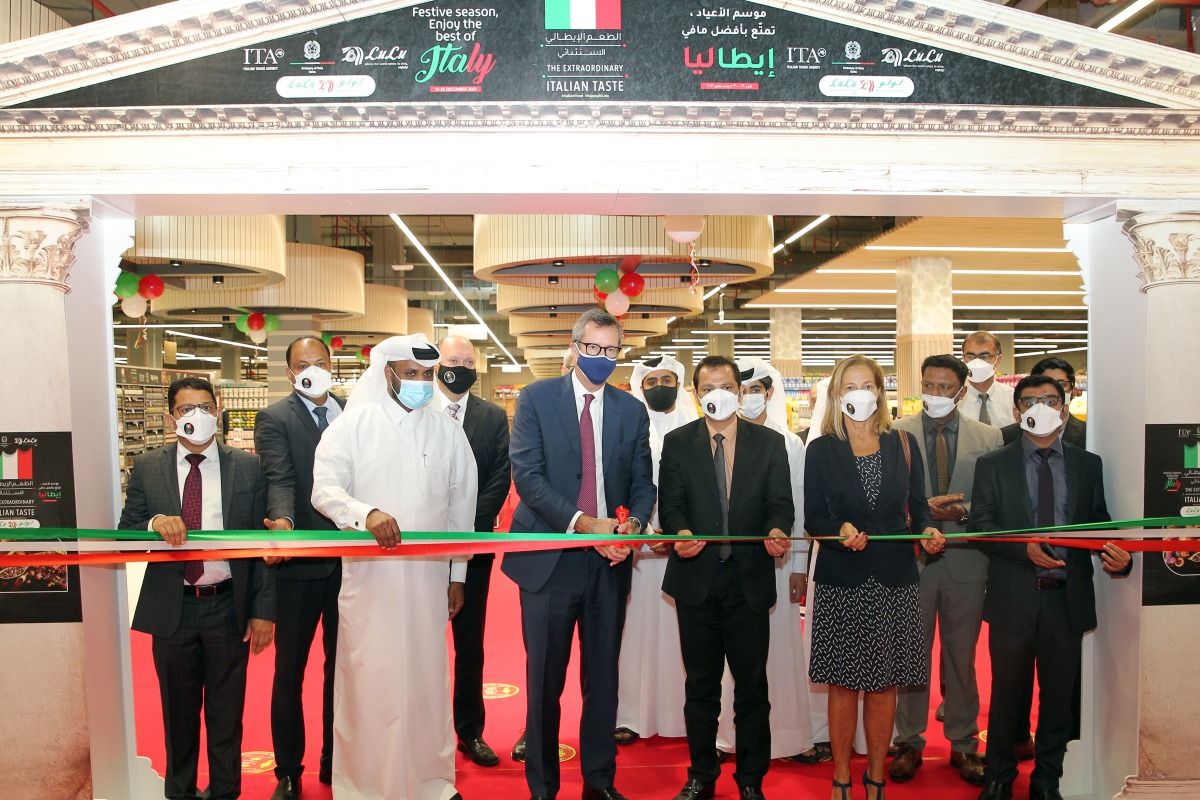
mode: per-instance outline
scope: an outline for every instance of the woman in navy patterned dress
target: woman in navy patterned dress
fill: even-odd
[[[806,530],[814,537],[843,537],[823,542],[813,579],[815,590],[810,675],[812,682],[829,684],[830,736],[834,759],[834,800],[850,800],[850,760],[857,719],[857,694],[864,691],[864,724],[868,748],[868,766],[863,778],[868,800],[883,800],[884,763],[894,722],[897,686],[928,683],[919,602],[919,574],[912,541],[871,540],[872,536],[920,531],[931,538],[919,540],[928,554],[937,554],[944,548],[944,537],[935,526],[925,498],[922,456],[911,434],[892,430],[881,367],[869,357],[855,355],[837,363],[829,384],[832,401],[820,423],[822,436],[813,442],[806,456],[805,489]],[[899,437],[908,437],[908,454]]]

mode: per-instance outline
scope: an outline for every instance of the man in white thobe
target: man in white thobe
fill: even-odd
[[[431,556],[343,558],[335,695],[333,789],[336,800],[462,800],[455,787],[455,742],[452,724],[446,632],[447,621],[462,607],[466,560]],[[399,545],[403,531],[472,531],[477,495],[477,469],[466,435],[452,419],[428,407],[433,391],[433,371],[441,356],[422,334],[389,338],[372,349],[371,364],[355,387],[345,410],[326,430],[316,451],[312,505],[343,529],[368,530],[386,550]]]

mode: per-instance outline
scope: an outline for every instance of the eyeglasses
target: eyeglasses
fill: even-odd
[[[181,416],[185,416],[195,410],[198,409],[207,414],[211,415],[215,414],[216,406],[212,403],[206,403],[196,404],[188,404],[176,406],[175,411]]]
[[[618,346],[609,346],[607,347],[596,344],[579,341],[576,343],[578,347],[585,355],[594,357],[603,354],[607,359],[614,360],[618,357],[621,348]]]
[[[1073,382],[1069,380],[1064,379],[1056,381],[1061,388],[1065,391],[1072,391],[1074,386]]]
[[[1027,411],[1031,409],[1038,404],[1043,404],[1053,409],[1058,409],[1062,407],[1062,399],[1057,395],[1045,395],[1034,397],[1022,397],[1017,404],[1020,409]]]
[[[664,376],[660,378],[656,377],[646,378],[643,382],[643,388],[654,388],[658,386],[671,387],[675,387],[677,383],[674,376]]]
[[[991,363],[998,359],[1001,354],[997,353],[991,353],[986,351],[977,353],[973,352],[964,352],[964,361],[970,361],[977,358],[986,362]]]

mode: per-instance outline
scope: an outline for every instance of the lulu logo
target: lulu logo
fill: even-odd
[[[418,83],[425,83],[431,80],[434,76],[442,74],[473,74],[472,83],[480,86],[486,77],[495,66],[496,60],[492,54],[481,52],[481,44],[475,43],[470,55],[463,55],[462,46],[454,44],[435,45],[424,52],[419,60],[428,66],[416,74],[415,78]]]

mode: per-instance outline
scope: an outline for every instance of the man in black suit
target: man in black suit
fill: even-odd
[[[649,443],[649,419],[644,405],[629,394],[606,384],[621,350],[621,328],[617,319],[597,308],[584,313],[574,325],[571,348],[577,362],[569,375],[528,384],[521,392],[513,421],[510,451],[514,480],[521,499],[510,529],[515,532],[639,533],[657,501]],[[628,547],[607,545],[525,553],[507,553],[501,570],[520,586],[523,635],[527,658],[526,778],[533,798],[555,798],[560,785],[558,746],[560,707],[575,628],[579,628],[583,703],[580,736],[580,758],[584,781],[583,800],[624,800],[614,787],[619,653],[631,576]],[[614,518],[619,507],[627,507],[630,516],[622,525]]]
[[[662,590],[675,599],[686,679],[684,713],[691,760],[688,780],[675,800],[705,800],[713,797],[720,768],[715,742],[721,705],[721,681],[727,660],[734,682],[737,767],[734,776],[743,800],[762,798],[761,784],[770,763],[771,742],[766,665],[770,630],[770,610],[776,602],[774,559],[787,551],[795,512],[785,440],[776,430],[746,422],[736,415],[741,388],[739,372],[734,362],[718,355],[703,358],[693,375],[693,386],[705,418],[681,427],[665,436],[660,467],[659,514],[664,533],[689,538],[675,543]],[[692,536],[726,536],[732,534],[750,539],[744,543],[694,541]]]
[[[1075,700],[1083,634],[1097,626],[1091,553],[1032,541],[1028,543],[992,543],[983,619],[988,622],[992,677],[988,725],[986,784],[979,800],[1008,800],[1012,795],[1012,783],[1018,774],[1014,746],[1023,714],[1019,701],[1036,668],[1039,686],[1039,709],[1035,748],[1035,767],[1030,779],[1030,800],[1062,800],[1058,790],[1067,745],[1076,724]],[[980,457],[976,466],[969,531],[982,532],[1110,521],[1105,502],[1101,458],[1063,441],[1058,432],[1068,417],[1065,389],[1052,377],[1042,375],[1025,377],[1015,388],[1015,413],[1025,434],[1020,440]],[[1132,566],[1129,553],[1109,541],[1099,553],[1103,569],[1111,575],[1126,575]]]
[[[333,736],[333,683],[338,625],[338,595],[342,580],[339,557],[288,559],[273,569],[276,580],[275,668],[271,702],[271,724],[278,783],[271,800],[286,800],[300,795],[306,742],[302,698],[303,679],[318,622],[322,624],[324,663],[322,741],[318,776],[321,783],[331,783]],[[296,391],[256,414],[255,447],[263,462],[267,483],[267,514],[274,519],[284,519],[300,530],[336,530],[336,526],[311,506],[314,454],[323,432],[342,411],[343,402],[328,392],[332,382],[330,351],[321,339],[309,336],[295,339],[286,350],[287,376]]]
[[[242,725],[248,657],[271,644],[274,609],[273,579],[260,559],[154,562],[147,566],[131,628],[151,634],[153,659],[159,680],[166,748],[165,797],[174,800],[199,799],[197,787],[201,710],[205,715],[210,781],[206,796],[214,800],[233,800],[240,796]],[[170,384],[167,401],[171,429],[179,435],[179,442],[139,456],[131,473],[119,527],[126,530],[152,530],[176,548],[186,542],[189,530],[284,528],[286,524],[265,519],[266,488],[259,457],[216,442],[216,395],[209,381],[189,376]]]
[[[1048,357],[1038,362],[1031,370],[1030,375],[1046,375],[1055,380],[1064,390],[1068,407],[1076,393],[1076,385],[1075,370],[1069,362],[1055,357]],[[1066,423],[1060,431],[1063,441],[1077,447],[1086,449],[1086,422],[1069,413]],[[1009,444],[1022,436],[1020,423],[1004,426],[1001,431],[1004,444]]]
[[[503,408],[468,393],[477,378],[475,351],[471,342],[463,337],[451,334],[438,343],[441,359],[436,375],[435,405],[461,425],[471,447],[478,471],[478,488],[474,531],[492,532],[511,485],[508,420]],[[494,554],[475,554],[468,562],[463,607],[451,621],[455,651],[453,711],[458,748],[477,764],[487,767],[499,765],[499,758],[483,738],[485,715],[483,696],[484,637],[487,605]]]

